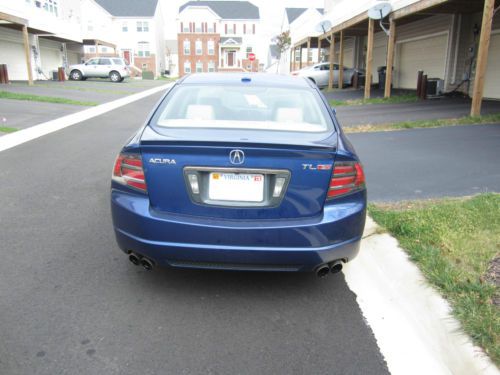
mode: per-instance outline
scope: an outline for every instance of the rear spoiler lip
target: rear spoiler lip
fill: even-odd
[[[258,147],[292,149],[302,149],[306,148],[323,149],[327,151],[331,151],[337,148],[338,140],[338,134],[333,128],[330,132],[303,134],[305,133],[274,132],[270,134],[254,131],[244,131],[230,132],[214,129],[210,129],[210,136],[196,134],[191,131],[188,137],[185,131],[175,135],[176,131],[171,130],[166,134],[161,134],[147,125],[141,135],[140,146],[168,145],[175,146],[189,146],[236,147]]]

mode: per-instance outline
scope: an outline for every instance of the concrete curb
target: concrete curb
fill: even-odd
[[[357,258],[343,268],[348,287],[357,295],[357,301],[367,322],[373,331],[380,349],[392,374],[468,374],[500,374],[496,367],[480,348],[474,346],[470,338],[464,334],[459,323],[451,314],[451,307],[436,290],[428,284],[423,275],[394,238],[387,234],[380,234],[380,229],[372,219],[368,217],[360,252]]]

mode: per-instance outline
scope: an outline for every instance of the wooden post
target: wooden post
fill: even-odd
[[[367,49],[366,64],[366,68],[365,87],[364,98],[369,100],[371,93],[371,78],[372,74],[373,54],[374,30],[374,20],[369,18],[368,31]]]
[[[343,31],[344,30],[340,31],[340,40],[339,61],[339,71],[338,86],[341,90],[343,88],[344,70],[343,72],[344,66],[344,35]]]
[[[294,71],[292,63],[294,62],[294,48],[292,45],[292,48],[290,50],[290,72]]]
[[[28,76],[28,83],[29,85],[33,85],[33,78],[31,60],[31,47],[30,49],[28,30],[26,25],[23,25],[22,31],[23,33],[23,41],[25,53],[26,64]]]
[[[98,47],[99,45],[96,41],[95,46],[96,53],[95,57],[99,57],[99,51]]]
[[[307,49],[306,62],[306,66],[309,66],[309,60],[310,44],[310,36],[307,41]]]
[[[302,69],[302,61],[303,57],[302,53],[303,49],[301,44],[299,47],[299,57],[300,55],[299,64],[299,69]]]
[[[391,19],[390,22],[389,36],[387,53],[386,70],[385,90],[384,97],[389,99],[391,96],[391,91],[393,71],[395,42],[396,38],[396,27],[395,20]]]
[[[318,45],[317,62],[320,63],[321,61],[321,51],[322,39],[318,37]]]
[[[335,40],[335,36],[332,32],[331,37],[329,56],[330,65],[329,68],[329,75],[328,88],[330,91],[333,87],[334,73],[334,60]]]
[[[485,0],[483,14],[480,39],[479,43],[477,63],[475,75],[473,93],[471,111],[471,116],[479,116],[481,113],[481,108],[484,91],[484,86],[485,76],[488,59],[488,52],[490,41],[492,23],[495,0]]]

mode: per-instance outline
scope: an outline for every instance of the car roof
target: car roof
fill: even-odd
[[[283,75],[268,73],[198,73],[196,74],[189,75],[179,82],[180,85],[189,84],[211,84],[234,85],[274,86],[275,87],[281,86],[301,88],[308,88],[312,87],[308,81],[302,77]]]

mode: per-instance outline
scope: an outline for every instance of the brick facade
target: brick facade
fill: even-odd
[[[220,35],[216,33],[178,33],[178,40],[179,64],[179,75],[182,76],[186,74],[185,69],[185,63],[188,62],[191,68],[191,74],[196,72],[197,63],[201,63],[203,72],[208,72],[209,63],[213,62],[214,71],[218,71],[219,59],[219,51]],[[213,55],[208,55],[208,41],[214,41],[214,48]],[[196,41],[201,41],[202,47],[202,51],[200,55],[196,53]],[[184,50],[184,42],[189,40],[190,52],[187,56]]]

